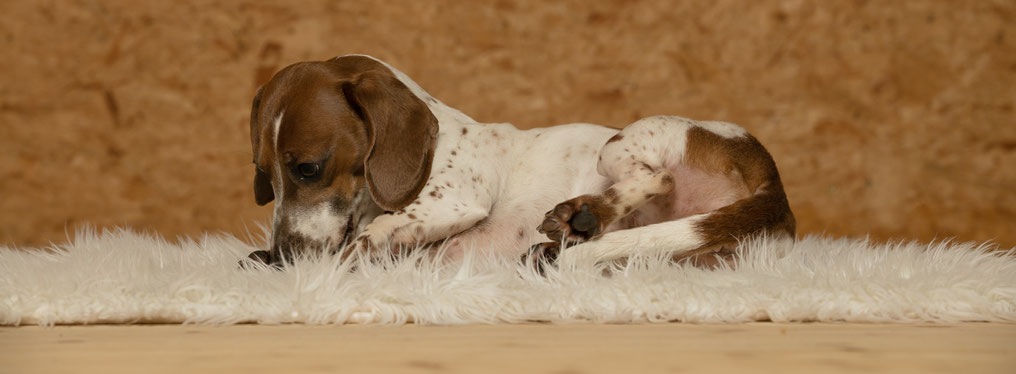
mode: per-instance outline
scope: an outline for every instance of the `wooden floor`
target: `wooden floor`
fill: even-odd
[[[192,373],[397,372],[520,373],[587,373],[698,372],[702,373],[785,372],[818,373],[861,372],[926,373],[1016,373],[1016,324],[905,325],[843,324],[788,324],[758,323],[738,325],[661,324],[657,325],[509,325],[446,327],[424,326],[385,327],[284,325],[280,326],[245,325],[218,327],[166,325],[128,326],[81,326],[0,328],[0,372],[5,373]]]

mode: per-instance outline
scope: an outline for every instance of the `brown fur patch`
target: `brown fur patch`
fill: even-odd
[[[702,128],[694,127],[689,129],[685,161],[689,165],[710,173],[725,175],[736,185],[744,186],[747,197],[714,211],[709,217],[696,225],[696,229],[704,238],[707,243],[706,247],[712,247],[728,241],[762,233],[773,235],[786,235],[792,238],[796,235],[796,224],[787,199],[774,161],[771,156],[755,138],[749,135],[737,138],[725,138]]]
[[[350,202],[356,190],[366,185],[379,205],[390,211],[403,207],[415,198],[429,173],[437,127],[436,120],[423,102],[410,93],[407,87],[396,79],[389,69],[375,60],[360,56],[349,56],[326,61],[297,63],[284,68],[259,90],[251,109],[251,135],[256,164],[268,173],[276,173],[276,163],[281,166],[283,174],[274,178],[282,181],[287,200],[307,204],[332,198]],[[297,181],[288,174],[295,163],[322,162],[321,182]],[[274,135],[274,122],[282,114],[282,120],[277,140]],[[418,168],[393,168],[393,164],[404,165],[404,160],[410,160],[409,164],[419,164]]]
[[[386,211],[400,211],[416,198],[429,176],[437,133],[437,120],[423,103],[380,62],[363,56],[348,56],[325,61],[297,63],[284,68],[260,89],[252,103],[250,129],[255,165],[263,172],[258,175],[255,188],[260,190],[257,201],[264,204],[276,197],[285,202],[282,211],[329,202],[337,209],[344,209],[351,204],[356,194],[366,188],[375,202]],[[292,232],[288,217],[277,217],[279,222],[273,230],[273,247],[277,256],[313,243]],[[314,163],[320,165],[320,173],[310,177],[295,176],[293,171],[300,163]],[[285,196],[273,196],[274,191],[284,191]],[[277,134],[275,124],[281,118]]]
[[[402,207],[414,200],[422,189],[430,175],[438,129],[438,122],[425,103],[412,93],[392,72],[375,61],[367,59],[380,67],[357,73],[351,82],[342,84],[342,90],[353,109],[367,122],[372,146],[366,155],[365,172],[372,197],[379,206],[386,209]],[[364,58],[357,56],[349,56],[331,60],[337,65],[349,64],[355,65],[366,63],[352,58]]]
[[[614,204],[618,202],[620,198],[620,197],[616,190],[612,187],[604,191],[602,195],[606,198],[609,203]]]
[[[704,246],[692,251],[682,253],[674,256],[672,260],[676,262],[687,261],[695,267],[706,268],[717,268],[724,264],[733,267],[734,263],[734,259],[738,242],[732,240],[711,245]]]
[[[674,185],[674,176],[668,173],[662,177],[662,183],[667,186],[669,186],[664,189],[672,189]]]

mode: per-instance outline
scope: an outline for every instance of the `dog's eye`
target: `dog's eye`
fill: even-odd
[[[297,166],[297,173],[304,178],[311,178],[316,177],[321,167],[316,163],[302,163]]]

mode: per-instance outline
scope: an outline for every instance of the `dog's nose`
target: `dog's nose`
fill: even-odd
[[[275,265],[280,265],[284,263],[292,264],[297,256],[305,253],[309,249],[313,249],[318,244],[311,240],[303,236],[289,233],[279,232],[274,237],[269,256],[269,263]]]
[[[287,241],[274,241],[270,250],[267,263],[274,265],[280,265],[284,262],[292,263],[294,254],[289,245],[282,245]]]

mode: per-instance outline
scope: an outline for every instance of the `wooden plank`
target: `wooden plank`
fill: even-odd
[[[198,326],[156,325],[128,326],[77,326],[0,328],[0,373],[70,372],[81,373],[288,373],[292,372],[469,373],[587,373],[696,372],[725,373],[760,372],[783,373],[893,372],[898,373],[1016,373],[1016,324],[900,325],[856,324],[791,324],[755,323],[734,325],[661,324],[653,325],[539,325],[408,326],[392,327],[282,325]]]

